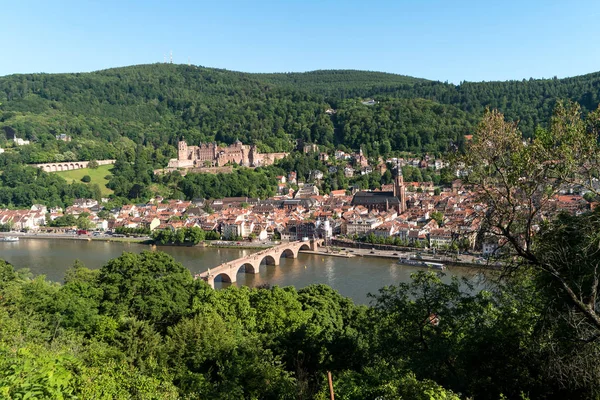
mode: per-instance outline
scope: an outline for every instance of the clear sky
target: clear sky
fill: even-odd
[[[31,72],[85,72],[119,66],[160,62],[172,51],[174,63],[185,63],[250,72],[283,72],[322,69],[358,69],[390,72],[450,82],[575,76],[600,70],[600,0],[522,1],[399,0],[280,0],[276,1],[180,0],[115,0],[39,1],[3,1],[0,8],[0,75]]]

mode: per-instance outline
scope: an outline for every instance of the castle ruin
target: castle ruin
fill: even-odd
[[[188,146],[187,141],[179,141],[178,146],[178,158],[169,160],[168,168],[192,168],[215,167],[223,166],[229,163],[249,167],[267,166],[272,164],[277,160],[284,158],[289,153],[260,153],[255,145],[244,145],[241,141],[237,140],[234,144],[224,147],[219,146],[215,143],[202,143],[198,146]]]

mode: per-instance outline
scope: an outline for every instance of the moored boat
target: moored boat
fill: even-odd
[[[429,268],[437,270],[445,270],[446,268],[444,264],[431,262],[420,260],[416,260],[408,258],[409,257],[405,258],[401,257],[398,261],[399,264],[414,266],[417,266]]]
[[[424,266],[425,266],[432,269],[441,270],[445,270],[446,268],[444,264],[438,263],[428,262],[424,262]]]
[[[0,237],[0,242],[15,242],[19,241],[19,237],[10,236],[6,236],[4,237]]]
[[[404,258],[400,257],[398,261],[399,264],[409,265],[413,265],[424,266],[424,262],[419,260],[415,260],[408,258]]]

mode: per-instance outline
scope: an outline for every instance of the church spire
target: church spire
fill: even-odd
[[[405,187],[401,168],[397,159],[396,162],[396,175],[394,181],[394,188],[393,192],[395,196],[399,199],[400,205],[399,210],[400,214],[406,210],[406,191]]]

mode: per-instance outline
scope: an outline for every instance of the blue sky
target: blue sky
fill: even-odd
[[[366,1],[291,0],[269,1],[186,0],[142,1],[113,0],[43,1],[20,0],[3,3],[0,13],[0,76],[15,73],[40,72],[84,72],[119,66],[160,62],[172,51],[174,63],[185,63],[250,72],[283,72],[322,69],[355,69],[383,71],[452,82],[574,76],[600,70],[600,53],[596,44],[600,37],[600,1],[495,1]]]

